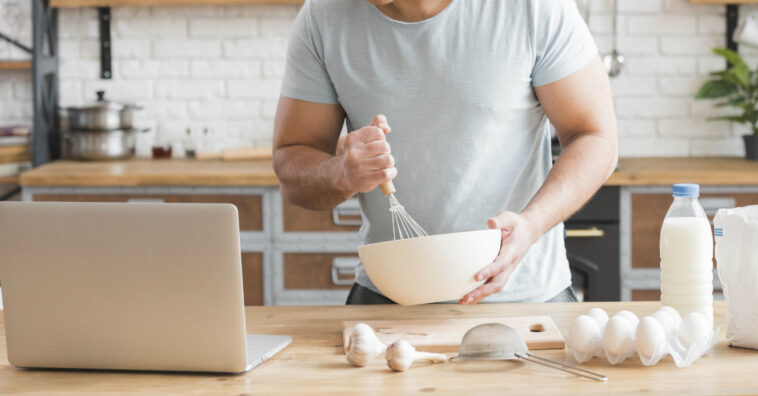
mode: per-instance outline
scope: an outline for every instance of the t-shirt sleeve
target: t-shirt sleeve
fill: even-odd
[[[311,1],[307,1],[301,9],[295,21],[289,41],[284,79],[282,85],[281,96],[317,103],[338,104],[338,97],[325,65],[322,39],[311,10]]]
[[[594,40],[576,5],[573,0],[531,0],[532,9],[533,43],[535,62],[532,72],[532,86],[538,86],[545,85],[559,80],[581,69],[597,56],[598,50]]]

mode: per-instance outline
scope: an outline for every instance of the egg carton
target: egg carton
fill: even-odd
[[[593,308],[587,314],[578,316],[572,325],[566,342],[576,362],[583,363],[595,357],[605,356],[609,363],[613,365],[619,364],[636,353],[644,366],[656,365],[665,355],[671,355],[677,367],[683,368],[691,365],[718,341],[719,328],[714,330],[705,316],[697,312],[689,313],[683,320],[678,312],[671,307],[663,306],[655,313],[640,320],[631,311],[622,310],[609,319],[607,313],[599,308]]]

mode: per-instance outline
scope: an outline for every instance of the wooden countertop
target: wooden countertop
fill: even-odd
[[[678,369],[669,356],[653,367],[644,367],[636,356],[612,367],[603,359],[595,359],[582,366],[609,376],[607,384],[583,379],[537,365],[519,362],[464,362],[413,366],[408,372],[392,373],[381,358],[364,368],[348,367],[343,354],[340,334],[341,322],[347,320],[478,317],[510,315],[551,315],[562,331],[566,331],[573,318],[595,306],[602,307],[612,314],[622,309],[628,309],[640,315],[652,314],[659,303],[632,303],[534,304],[480,304],[472,307],[440,304],[412,307],[384,306],[281,307],[247,307],[248,333],[289,334],[294,338],[293,344],[261,366],[246,374],[235,376],[16,369],[8,366],[3,321],[0,324],[0,394],[23,393],[109,393],[179,395],[205,393],[236,395],[322,394],[327,395],[383,394],[387,395],[422,394],[442,395],[491,394],[696,394],[754,394],[758,389],[754,376],[758,365],[758,351],[730,348],[723,339],[711,350],[689,368]],[[540,351],[539,355],[573,363],[565,351]],[[715,324],[723,328],[725,307],[722,301],[715,304]]]
[[[92,162],[58,161],[47,164],[22,174],[20,180],[21,186],[198,186],[259,186],[278,185],[278,180],[275,174],[270,160],[249,161],[191,160],[138,160],[107,162]]]
[[[22,174],[20,182],[22,186],[208,186],[266,186],[279,184],[269,160],[232,162],[184,160],[132,160],[119,162],[85,162],[57,161]],[[758,185],[758,163],[736,158],[628,158],[620,160],[618,169],[605,184],[611,186],[642,185],[668,185],[685,182],[707,185]]]
[[[742,158],[725,158],[709,157],[707,158],[630,158],[620,159],[618,169],[607,181],[605,185],[618,186],[645,185],[672,185],[678,183],[695,183],[703,185],[758,185],[758,161],[748,161]]]

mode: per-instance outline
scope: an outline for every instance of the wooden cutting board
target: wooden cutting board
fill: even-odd
[[[412,344],[418,350],[443,353],[457,352],[463,335],[471,328],[480,324],[497,322],[507,325],[515,329],[524,339],[529,350],[561,349],[565,348],[565,342],[557,326],[549,316],[520,316],[518,317],[497,317],[454,319],[422,320],[395,320],[363,321],[375,330],[380,340],[386,344],[391,343],[399,339],[404,339]],[[362,321],[348,321],[343,323],[343,345],[346,352],[350,335],[354,326]]]

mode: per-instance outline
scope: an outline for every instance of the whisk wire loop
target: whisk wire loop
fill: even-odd
[[[392,218],[393,234],[393,240],[406,239],[424,236],[429,236],[423,229],[406,211],[404,207],[397,199],[394,194],[389,194],[388,197],[390,202],[390,206],[389,210]]]

